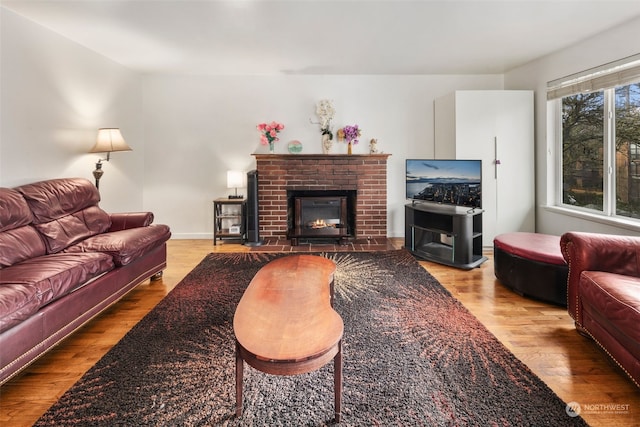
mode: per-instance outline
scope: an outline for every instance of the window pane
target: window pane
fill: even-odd
[[[616,175],[616,214],[627,217],[640,218],[640,83],[616,88],[615,93]]]
[[[573,95],[562,99],[562,172],[563,186],[562,191],[563,203],[576,206],[603,211],[603,170],[604,104],[604,91],[592,93]]]

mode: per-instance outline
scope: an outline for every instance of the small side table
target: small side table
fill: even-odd
[[[213,244],[216,245],[218,239],[237,239],[242,242],[244,240],[245,232],[246,208],[246,199],[240,199],[218,198],[213,201],[214,213],[214,221]]]

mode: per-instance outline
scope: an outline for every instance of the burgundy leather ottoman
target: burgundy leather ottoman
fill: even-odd
[[[562,255],[560,248],[560,237],[536,233],[517,232],[498,235],[494,239],[494,274],[501,283],[520,295],[563,306],[567,306],[567,285],[568,267]]]

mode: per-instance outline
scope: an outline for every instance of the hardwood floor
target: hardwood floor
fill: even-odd
[[[482,322],[510,350],[566,402],[576,402],[581,404],[583,418],[592,426],[640,426],[640,390],[606,356],[595,344],[577,333],[565,309],[521,297],[505,288],[495,279],[491,253],[486,253],[490,260],[470,272],[421,261],[422,265],[432,274]],[[21,374],[0,388],[0,426],[29,426],[91,367],[135,324],[147,313],[208,253],[250,251],[249,247],[225,242],[213,246],[211,240],[170,240],[168,248],[168,266],[161,281],[143,283],[113,306],[33,364]],[[403,239],[390,239],[390,243],[380,242],[369,242],[355,249],[373,248],[402,247]],[[614,404],[628,409],[622,413],[614,413],[603,406]],[[283,244],[265,246],[259,250],[290,250]]]

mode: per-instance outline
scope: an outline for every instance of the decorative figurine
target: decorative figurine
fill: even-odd
[[[370,140],[369,149],[369,153],[372,154],[376,154],[378,153],[377,144],[377,139],[373,138]]]

